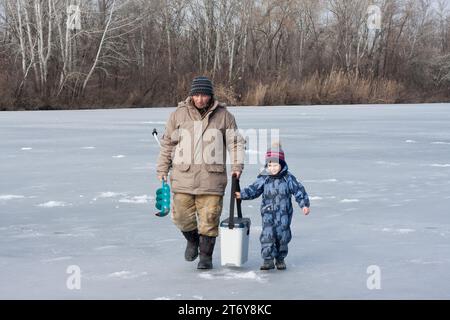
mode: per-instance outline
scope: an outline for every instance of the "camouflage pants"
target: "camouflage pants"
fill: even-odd
[[[174,193],[173,197],[172,216],[172,220],[177,227],[182,231],[190,231],[198,229],[199,234],[214,237],[218,237],[218,230],[223,202],[223,196],[217,195],[195,195],[180,193]]]
[[[260,236],[261,248],[261,255],[263,259],[285,259],[288,253],[288,245],[292,238],[290,226],[292,216],[292,212],[288,212],[278,211],[274,212],[267,208],[262,214],[262,231]]]

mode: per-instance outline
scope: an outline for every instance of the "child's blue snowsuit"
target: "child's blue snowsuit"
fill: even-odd
[[[293,210],[291,199],[291,195],[294,195],[296,201],[301,208],[310,206],[309,198],[303,185],[289,172],[287,163],[277,175],[272,175],[266,170],[259,174],[256,181],[248,187],[241,191],[241,200],[248,200],[258,198],[262,194],[261,212],[262,218],[262,232],[260,236],[260,241],[262,246],[261,253],[263,259],[284,259],[288,253],[288,244],[291,239],[291,233],[290,226],[292,218]]]

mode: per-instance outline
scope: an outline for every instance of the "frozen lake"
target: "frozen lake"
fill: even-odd
[[[73,111],[0,112],[0,298],[19,299],[383,299],[450,299],[450,104],[430,105],[322,106],[229,108],[242,129],[263,129],[278,128],[290,170],[305,186],[311,198],[311,214],[305,217],[295,205],[292,227],[293,238],[290,244],[286,271],[259,272],[260,256],[259,234],[262,228],[259,213],[260,199],[243,202],[244,215],[252,219],[249,261],[242,269],[220,267],[220,241],[216,247],[213,262],[216,269],[201,272],[196,269],[197,264],[184,261],[185,240],[168,217],[154,217],[154,192],[160,185],[155,176],[155,164],[159,148],[151,134],[154,127],[162,134],[166,119],[174,108]],[[67,289],[68,266],[78,266],[81,272],[81,289]],[[247,165],[240,183],[245,187],[256,178],[260,165]],[[369,290],[367,280],[377,275],[381,288]],[[228,215],[228,193],[224,201],[223,219]],[[379,273],[372,275],[368,273],[369,266],[376,266]]]

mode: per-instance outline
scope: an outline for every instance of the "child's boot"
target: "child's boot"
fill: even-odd
[[[265,259],[263,263],[260,268],[260,270],[270,270],[275,268],[275,266],[273,260],[274,259]]]
[[[280,270],[284,270],[286,269],[286,265],[283,258],[279,258],[281,259],[276,259],[276,260],[275,264],[277,269]]]

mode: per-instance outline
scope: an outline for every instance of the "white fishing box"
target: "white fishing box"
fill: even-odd
[[[235,191],[240,191],[239,180],[233,175],[232,180],[230,202],[229,218],[228,218],[221,222],[219,230],[221,247],[221,266],[234,266],[239,267],[243,265],[248,259],[249,244],[250,228],[251,222],[249,218],[242,218],[241,200],[235,198]],[[234,218],[234,208],[236,202],[237,212],[238,216]]]
[[[235,266],[240,267],[248,260],[249,238],[251,222],[249,218],[233,218],[234,227],[231,230],[230,227],[229,218],[228,218],[221,222],[220,227],[221,255],[221,266]]]

